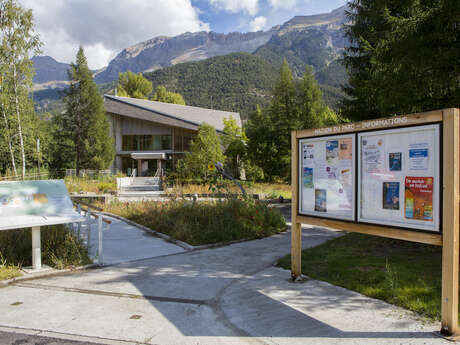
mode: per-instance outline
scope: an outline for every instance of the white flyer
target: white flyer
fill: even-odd
[[[427,171],[429,166],[429,146],[427,142],[423,142],[421,143],[417,143],[409,144],[409,170],[414,171]]]
[[[383,139],[375,138],[362,138],[362,157],[363,171],[370,174],[382,172],[384,167]]]

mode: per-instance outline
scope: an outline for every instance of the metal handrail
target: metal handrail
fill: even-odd
[[[91,212],[91,208],[99,212],[103,212],[103,209],[81,201],[71,200],[76,204],[78,212],[80,215],[82,210],[86,212],[87,234],[87,240],[88,252],[90,248],[91,232],[91,218],[92,214],[97,220],[98,226],[98,248],[97,253],[98,263],[101,267],[103,264],[103,246],[102,227],[102,223],[105,222],[109,227],[112,222],[108,219],[104,218],[104,216],[95,212]],[[80,235],[81,227],[81,223],[78,223],[78,232]],[[86,210],[80,206],[83,205],[87,207]]]

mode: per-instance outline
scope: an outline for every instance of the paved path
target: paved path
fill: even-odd
[[[272,266],[274,261],[290,251],[290,232],[264,239],[213,249],[181,253],[72,274],[18,283],[0,290],[0,331],[34,332],[39,335],[110,344],[244,344],[446,344],[445,340],[435,336],[433,332],[439,329],[439,325],[420,321],[413,314],[390,305],[326,283],[312,280],[301,283],[289,282],[289,272]],[[303,230],[303,246],[309,248],[341,234],[331,231],[311,228]]]
[[[113,222],[109,227],[103,222],[103,265],[109,265],[167,255],[186,252],[183,248],[168,242],[160,238],[154,236],[120,220],[111,217],[103,216]],[[98,246],[98,227],[96,223],[91,224],[91,234],[90,256],[96,259]],[[82,235],[86,239],[86,223],[82,223]]]

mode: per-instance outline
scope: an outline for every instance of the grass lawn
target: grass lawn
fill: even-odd
[[[14,266],[6,265],[0,265],[0,281],[2,280],[6,280],[14,278],[22,275],[18,267]]]
[[[84,192],[93,192],[98,194],[109,193],[116,193],[117,190],[116,179],[117,176],[106,177],[102,176],[95,178],[69,176],[64,178],[64,181],[69,193],[77,192],[75,193]]]
[[[342,237],[331,240],[322,245],[302,251],[302,273],[314,279],[321,280],[409,309],[432,319],[440,320],[441,311],[441,266],[442,258],[441,247],[377,237],[354,233],[350,233]],[[290,270],[290,255],[279,260],[279,266]]]
[[[127,203],[115,202],[103,206],[104,210],[118,215],[192,245],[201,245],[245,239],[254,239],[266,237],[280,232],[286,229],[285,219],[278,210],[268,207],[265,203],[257,202],[253,200],[228,199],[206,202],[195,202],[179,199],[166,202],[147,201]]]

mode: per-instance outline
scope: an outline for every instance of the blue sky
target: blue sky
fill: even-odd
[[[226,33],[236,31],[244,32],[253,31],[254,26],[251,27],[250,23],[256,18],[263,17],[266,21],[262,28],[264,30],[283,23],[297,15],[309,15],[329,12],[345,4],[347,0],[282,0],[274,1],[264,0],[254,1],[250,0],[246,1],[216,0],[212,1],[206,0],[192,0],[192,4],[198,11],[200,20],[209,24],[211,31]],[[253,6],[256,2],[257,6]],[[231,6],[232,3],[236,5]]]
[[[186,32],[209,31],[224,33],[237,31],[242,32],[265,30],[283,23],[297,15],[309,15],[328,12],[345,4],[347,0],[39,0],[17,0],[25,7],[33,10],[35,27],[43,42],[43,54],[48,55],[59,61],[68,63],[74,60],[79,46],[84,47],[90,68],[96,69],[104,67],[123,49],[158,36],[175,36]]]

